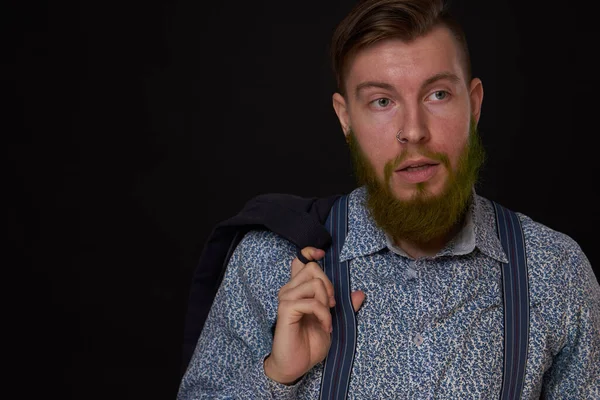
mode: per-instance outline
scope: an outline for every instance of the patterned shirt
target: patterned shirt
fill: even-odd
[[[348,399],[498,399],[501,388],[504,352],[504,322],[500,264],[508,261],[496,232],[495,214],[490,201],[474,193],[464,226],[457,236],[434,257],[412,258],[396,246],[374,222],[365,206],[366,190],[358,187],[349,196],[348,233],[340,255],[341,261],[349,260],[351,289],[364,291],[367,297],[357,315],[357,344],[348,393]],[[319,363],[295,384],[288,386],[273,381],[264,374],[263,363],[272,348],[272,327],[276,320],[279,289],[290,280],[290,265],[297,251],[294,245],[270,231],[252,231],[246,235],[233,254],[189,366],[179,388],[178,399],[318,399],[323,363]],[[518,213],[524,231],[529,277],[530,303],[530,331],[523,399],[600,399],[600,287],[587,258],[573,239]]]

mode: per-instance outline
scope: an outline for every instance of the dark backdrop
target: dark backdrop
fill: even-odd
[[[11,96],[2,113],[8,172],[8,229],[13,258],[4,265],[6,271],[27,272],[16,281],[6,280],[4,285],[17,292],[8,304],[15,318],[10,330],[21,340],[6,344],[19,352],[13,369],[26,383],[18,388],[30,396],[57,393],[60,398],[91,399],[123,398],[174,399],[179,381],[179,355],[189,280],[205,239],[216,222],[232,215],[253,195],[268,192],[284,192],[307,196],[321,196],[349,191],[355,186],[343,136],[330,103],[334,85],[327,55],[329,39],[336,22],[351,8],[353,1],[241,1],[215,2],[150,0],[113,3],[93,2],[40,4],[22,2],[2,14],[8,40],[3,48],[3,93]],[[596,16],[577,2],[562,2],[558,8],[545,1],[455,1],[455,10],[465,25],[471,48],[474,74],[483,80],[485,92],[480,130],[489,154],[478,192],[577,239],[599,274],[600,253],[596,244],[598,163],[596,147],[599,77],[594,61],[599,33]]]

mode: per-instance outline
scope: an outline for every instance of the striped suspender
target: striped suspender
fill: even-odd
[[[529,304],[528,277],[523,234],[519,219],[515,213],[494,202],[498,231],[502,245],[509,259],[509,263],[503,265],[502,271],[503,287],[505,332],[504,333],[504,346],[505,350],[502,387],[500,400],[513,400],[520,399],[524,381],[528,350],[529,326]]]
[[[529,297],[527,267],[523,234],[519,219],[515,213],[493,202],[496,214],[498,233],[503,247],[510,262],[503,265],[502,271],[505,327],[504,344],[505,349],[501,400],[515,400],[520,399],[524,381],[528,350],[529,326]],[[356,318],[351,302],[350,275],[347,261],[339,263],[339,257],[347,232],[347,218],[348,196],[341,196],[333,206],[326,222],[326,227],[333,239],[332,246],[325,256],[324,271],[334,285],[336,304],[332,312],[333,329],[331,346],[324,363],[320,396],[321,400],[336,400],[346,399],[354,357],[356,342]]]
[[[356,319],[351,300],[350,278],[348,265],[348,261],[340,263],[339,257],[347,232],[347,216],[348,198],[346,194],[336,201],[331,210],[326,223],[326,227],[332,237],[332,245],[325,255],[324,270],[334,287],[336,304],[332,312],[333,333],[331,346],[325,360],[321,386],[320,400],[346,399],[354,357],[356,342]]]

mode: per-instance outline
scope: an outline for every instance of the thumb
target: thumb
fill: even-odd
[[[366,297],[365,293],[359,290],[352,292],[351,295],[351,299],[354,310],[356,313],[359,310]]]

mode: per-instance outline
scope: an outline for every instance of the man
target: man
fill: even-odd
[[[469,55],[462,29],[448,14],[441,0],[368,0],[359,3],[339,25],[332,40],[333,67],[340,92],[333,95],[333,105],[350,148],[360,187],[349,195],[349,231],[339,258],[349,261],[352,303],[357,317],[357,342],[348,393],[348,399],[436,398],[451,399],[498,399],[503,376],[503,315],[501,265],[508,260],[499,240],[492,203],[473,192],[484,154],[476,130],[483,98],[482,81],[471,77]],[[270,231],[253,231],[246,235],[233,254],[191,362],[181,383],[178,398],[307,399],[318,398],[325,357],[331,342],[332,321],[329,309],[335,305],[333,286],[317,262],[326,254],[319,248],[302,249],[306,264],[295,257],[295,246]],[[585,255],[572,239],[519,214],[525,238],[531,310],[528,352],[522,398],[600,399],[600,287]]]

